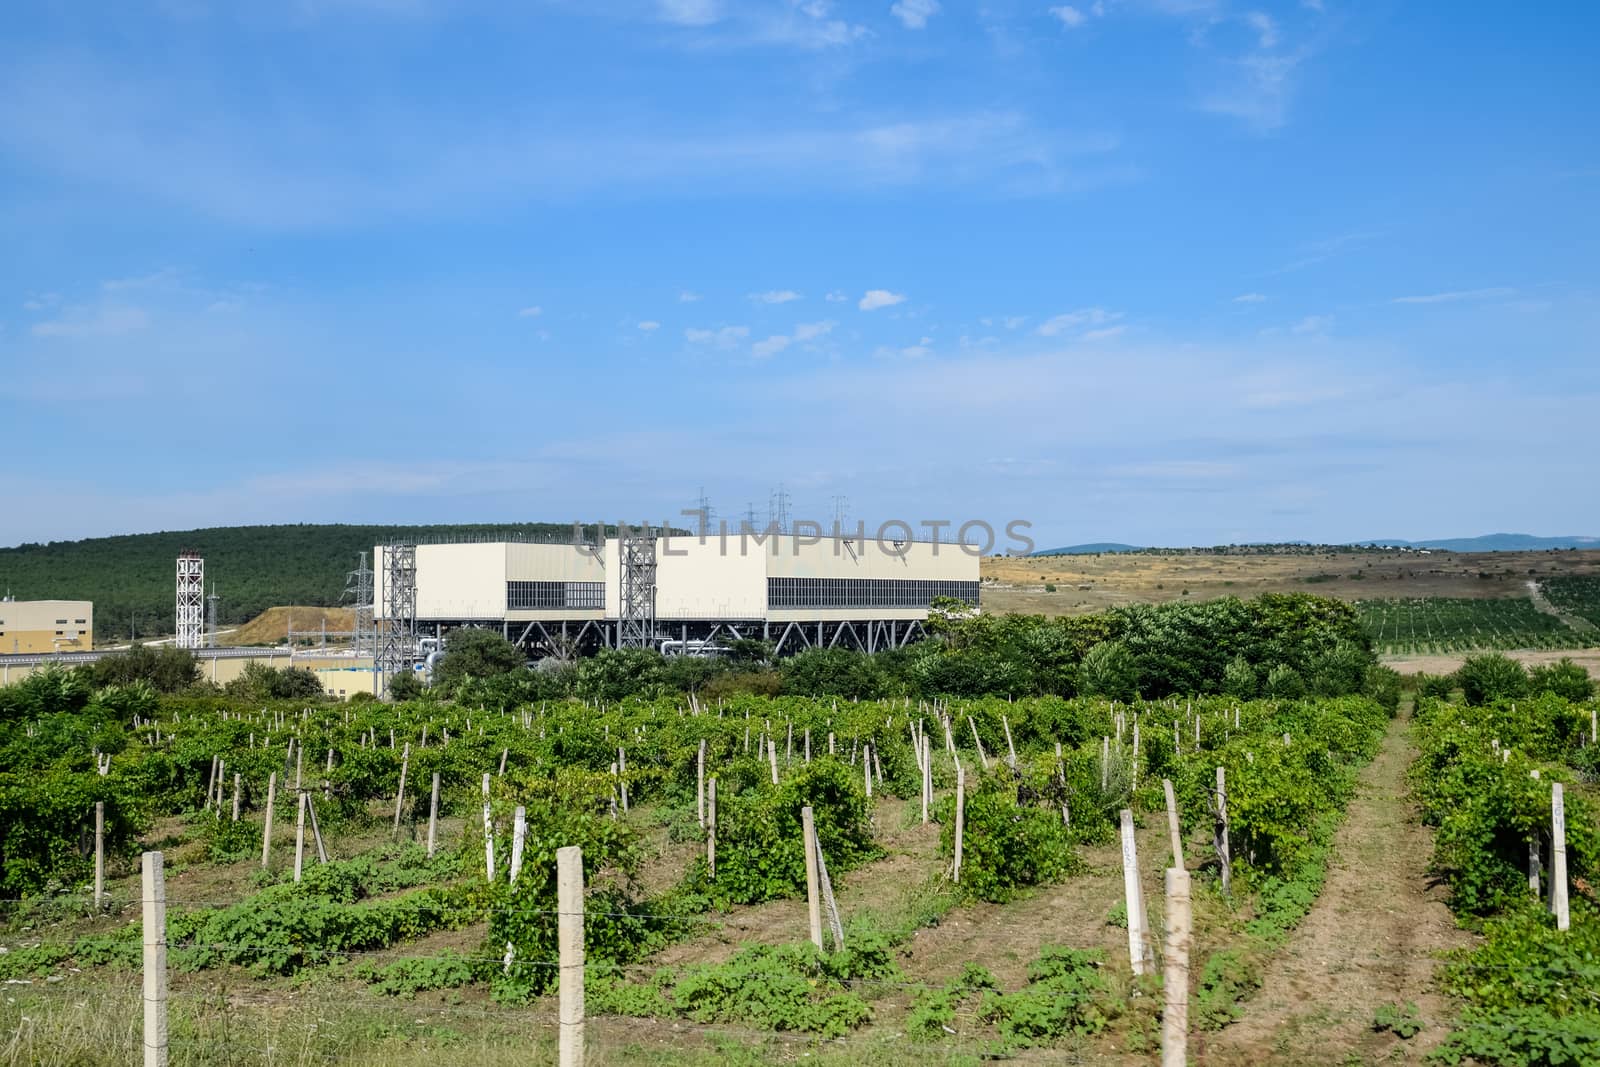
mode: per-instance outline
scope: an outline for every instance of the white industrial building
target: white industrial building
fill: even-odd
[[[869,536],[811,538],[772,534],[759,537],[731,531],[725,534],[613,537],[593,545],[505,542],[375,547],[375,598],[380,634],[437,637],[458,626],[492,626],[537,657],[562,646],[588,652],[600,647],[645,646],[668,652],[691,651],[739,637],[769,639],[782,655],[817,646],[875,650],[900,646],[920,636],[934,597],[952,597],[976,606],[979,598],[978,555],[955,544],[880,539]]]

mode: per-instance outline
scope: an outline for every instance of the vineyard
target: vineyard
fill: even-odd
[[[1571,577],[1546,579],[1540,582],[1540,587],[1544,594],[1557,609],[1600,627],[1600,577],[1590,576],[1575,576]]]
[[[138,683],[89,691],[75,675],[45,672],[0,694],[10,719],[0,817],[5,910],[0,976],[11,983],[0,1024],[12,1039],[0,1062],[136,1063],[143,936],[137,853],[155,845],[164,850],[172,1056],[179,1063],[474,1062],[550,1061],[555,1037],[557,849],[582,846],[588,1041],[612,1062],[726,1062],[736,1048],[756,1062],[834,1054],[818,1041],[843,1039],[852,1062],[901,1062],[911,1048],[938,1063],[1046,1046],[1146,1058],[1160,1045],[1160,978],[1162,875],[1176,845],[1193,877],[1193,1030],[1225,1027],[1252,997],[1262,965],[1315,900],[1340,811],[1392,712],[1370,699],[1114,702],[1096,698],[937,701],[738,697],[710,704],[686,696],[480,708],[438,703],[247,707],[218,696],[159,697]],[[830,904],[824,936],[807,937],[808,857],[801,817],[812,818]],[[1130,911],[1117,834],[1124,810],[1131,814],[1139,908]],[[105,812],[106,898],[93,902],[95,804]],[[1169,832],[1164,781],[1171,783],[1177,829]]]
[[[1356,607],[1362,624],[1377,650],[1387,654],[1437,654],[1478,650],[1532,649],[1561,649],[1585,647],[1592,642],[1553,615],[1540,612],[1529,599],[1508,597],[1481,599],[1457,598],[1414,598],[1358,601]],[[1566,579],[1562,581],[1589,581],[1593,579]]]

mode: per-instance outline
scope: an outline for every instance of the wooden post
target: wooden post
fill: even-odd
[[[1216,769],[1216,818],[1214,830],[1214,844],[1218,857],[1222,890],[1225,896],[1231,892],[1231,856],[1229,840],[1229,826],[1226,796],[1225,769],[1219,765]]]
[[[1170,842],[1173,858],[1173,866],[1182,869],[1184,865],[1179,817],[1173,784],[1170,779],[1163,779]]]
[[[706,826],[705,765],[706,741],[702,739],[699,744],[697,759],[697,816],[698,822],[702,829]]]
[[[619,745],[618,752],[619,756],[618,765],[618,778],[621,801],[621,809],[625,814],[629,809],[629,800],[626,779],[626,771],[625,750]]]
[[[715,860],[716,842],[716,779],[714,775],[707,782],[707,857],[708,875],[711,880],[715,880],[716,868]]]
[[[505,770],[509,749],[503,748],[498,770],[497,776],[503,777]]]
[[[969,715],[968,720],[975,744],[976,750],[980,760],[980,764],[985,771],[988,769],[988,761],[982,747],[981,740],[972,717]]]
[[[1539,841],[1536,829],[1533,836],[1528,845],[1528,886],[1536,901],[1541,895],[1541,863]],[[1540,775],[1538,769],[1530,771],[1531,778],[1538,779]]]
[[[1107,792],[1109,787],[1109,736],[1103,736],[1102,741],[1101,766],[1101,787],[1102,793]]]
[[[492,883],[494,878],[494,850],[490,798],[490,784],[491,776],[486,772],[482,779],[484,841],[485,845],[487,881]]]
[[[305,794],[307,809],[320,863],[327,864],[328,858],[323,839],[320,834],[320,830],[310,794]]]
[[[1192,937],[1190,877],[1186,870],[1175,867],[1165,872],[1166,904],[1166,935],[1164,965],[1164,1008],[1162,1018],[1162,1067],[1187,1067],[1188,996],[1189,992],[1189,957]]]
[[[585,965],[584,930],[584,887],[581,850],[577,845],[557,849],[558,898],[559,1016],[558,1067],[582,1067],[584,1060],[584,987]]]
[[[432,782],[427,840],[427,855],[431,857],[435,854],[440,785],[440,772],[434,772],[432,776]]]
[[[922,762],[922,779],[921,820],[923,825],[927,825],[929,821],[929,809],[932,791],[931,764],[931,752],[927,751],[928,746],[923,744],[924,758]]]
[[[235,772],[233,780],[232,813],[232,822],[239,822],[240,812],[241,773]]]
[[[1550,907],[1556,918],[1558,931],[1567,931],[1570,927],[1566,855],[1564,801],[1564,788],[1561,782],[1553,782],[1552,787],[1552,839]]]
[[[810,939],[819,950],[823,948],[819,881],[816,854],[816,843],[813,808],[806,805],[802,810],[803,845],[805,852],[805,868],[806,872],[808,916]]]
[[[143,993],[144,1007],[144,1067],[166,1067],[168,1060],[167,1002],[168,990],[164,858],[162,852],[145,852],[142,858]]]
[[[527,826],[525,806],[519,805],[515,808],[512,850],[509,875],[511,884],[515,885],[522,865]]]
[[[873,796],[872,766],[870,755],[870,742],[862,747],[862,763],[864,788],[866,798],[870,801]]]
[[[269,776],[269,783],[263,835],[262,866],[265,870],[269,862],[276,789],[276,772],[272,772]]]
[[[408,772],[409,754],[409,742],[407,742],[403,751],[402,762],[395,807],[393,831],[396,836],[399,831],[406,780]]]
[[[104,801],[97,801],[95,807],[95,864],[94,887],[94,907],[97,912],[102,908],[104,901]]]
[[[770,766],[771,783],[776,786],[779,780],[778,775],[775,741],[769,739],[767,743]]]
[[[956,810],[954,828],[954,852],[953,881],[959,885],[960,873],[963,857],[964,823],[965,800],[964,791],[964,769],[957,765],[957,783]]]
[[[307,796],[303,790],[298,790],[297,795],[297,815],[293,881],[297,883],[301,880],[303,867],[304,845],[304,836],[306,817],[306,806]]]
[[[1140,976],[1149,972],[1151,962],[1145,924],[1142,890],[1139,874],[1132,810],[1121,809],[1121,840],[1130,959],[1134,976]]]
[[[1002,715],[1002,722],[1008,748],[1010,766],[1015,767],[1017,763],[1017,757],[1007,716]]]

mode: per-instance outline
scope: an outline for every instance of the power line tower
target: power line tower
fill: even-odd
[[[627,648],[649,648],[655,639],[656,578],[657,568],[655,534],[646,524],[635,528],[619,526],[620,594],[619,646]]]
[[[203,647],[204,576],[204,560],[199,554],[184,550],[176,559],[176,647],[191,650]]]
[[[698,514],[699,525],[698,536],[702,538],[708,536],[716,512],[705,493],[704,487],[700,486],[696,503],[696,510]]]
[[[842,495],[834,495],[832,499],[834,510],[834,520],[835,530],[842,530],[849,505],[848,498]]]
[[[218,607],[220,598],[216,592],[215,582],[213,584],[213,592],[206,598],[207,618],[207,647],[213,648],[217,647],[218,625]]]
[[[757,533],[759,529],[755,507],[753,502],[748,502],[747,507],[743,521],[743,532],[749,534]]]
[[[783,534],[789,533],[789,527],[790,517],[789,513],[791,498],[782,482],[771,495],[770,518],[778,533]]]
[[[382,626],[377,635],[375,666],[384,693],[400,672],[410,669],[416,650],[415,624],[416,604],[416,546],[413,542],[387,545],[383,551],[385,571]]]
[[[374,632],[374,612],[373,571],[367,566],[367,554],[363,551],[359,556],[358,568],[347,573],[347,584],[344,592],[345,598],[353,600],[354,622],[353,648],[356,655],[376,655],[376,638]]]

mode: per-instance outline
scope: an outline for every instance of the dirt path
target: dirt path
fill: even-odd
[[[1432,834],[1417,822],[1404,775],[1413,755],[1408,715],[1393,722],[1374,761],[1362,772],[1359,790],[1335,839],[1332,865],[1322,894],[1307,917],[1267,969],[1264,986],[1246,1010],[1245,1018],[1209,1040],[1193,1062],[1222,1065],[1414,1063],[1447,1034],[1450,1006],[1432,985],[1437,952],[1470,943],[1470,935],[1456,928],[1439,889],[1430,886],[1427,868]],[[1374,1015],[1383,1004],[1414,1002],[1428,1027],[1406,1042],[1370,1030]]]

